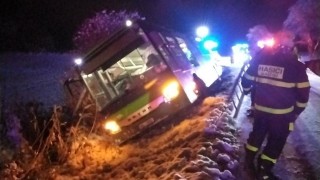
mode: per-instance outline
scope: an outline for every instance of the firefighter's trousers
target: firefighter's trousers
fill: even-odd
[[[263,142],[267,137],[267,142],[265,147],[262,151],[260,156],[258,158],[258,165],[259,165],[258,169],[262,167],[267,171],[271,172],[272,167],[273,167],[281,153],[286,142],[286,140],[290,132],[293,128],[293,122],[295,117],[294,117],[293,113],[285,114],[271,114],[255,110],[253,128],[253,129],[249,136],[246,147],[247,155],[252,154],[256,155],[258,151],[260,151]],[[254,160],[252,157],[252,161]]]

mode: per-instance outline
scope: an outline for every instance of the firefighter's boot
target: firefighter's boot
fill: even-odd
[[[253,180],[257,179],[258,174],[257,173],[255,165],[255,158],[257,153],[246,149],[246,152],[244,166],[244,170],[248,179],[251,180]]]
[[[260,158],[259,158],[257,163],[258,169],[257,167],[258,179],[261,180],[278,180],[278,178],[273,174],[272,169],[274,165],[274,163],[264,160],[263,160]]]

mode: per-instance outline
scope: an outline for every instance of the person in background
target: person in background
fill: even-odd
[[[154,72],[159,73],[165,70],[167,67],[161,59],[160,61],[160,57],[158,55],[154,54],[150,54],[147,58],[147,64],[146,62],[147,67],[149,67],[153,68]]]
[[[159,74],[163,72],[167,69],[167,65],[163,62],[159,56],[160,55],[152,54],[154,53],[150,54],[149,54],[146,59],[147,59],[146,65],[147,69],[144,73],[140,75],[140,79],[142,79],[146,82],[151,80],[152,79],[156,78]]]
[[[306,106],[309,98],[310,85],[304,64],[298,61],[292,50],[293,44],[293,39],[288,32],[281,32],[276,35],[276,47],[269,51],[263,51],[257,55],[255,59],[245,73],[241,83],[244,89],[250,90],[251,86],[255,86],[254,108],[255,106],[253,128],[245,145],[245,170],[250,177],[261,179],[277,179],[272,170],[282,151],[289,133],[293,130],[294,122]],[[265,138],[267,138],[267,144],[259,155],[258,153],[262,148],[262,144]],[[254,161],[257,156],[257,162]]]
[[[206,85],[202,79],[195,73],[193,73],[192,76],[193,76],[193,80],[196,86],[198,92],[197,93],[199,98],[202,99],[203,99],[209,95],[209,91]]]

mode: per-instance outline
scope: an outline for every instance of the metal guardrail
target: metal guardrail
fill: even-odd
[[[245,95],[243,91],[243,89],[241,85],[241,79],[243,76],[245,72],[249,66],[249,63],[245,63],[242,67],[236,79],[231,91],[230,95],[228,99],[228,102],[231,102],[234,107],[234,113],[233,118],[235,118],[237,117],[239,112]]]

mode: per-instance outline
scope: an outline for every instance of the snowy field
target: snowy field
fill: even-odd
[[[15,102],[24,102],[35,101],[42,102],[46,108],[55,105],[64,103],[64,92],[63,81],[65,77],[65,73],[72,67],[72,55],[68,54],[44,53],[5,53],[0,55],[0,96],[5,105]]]

